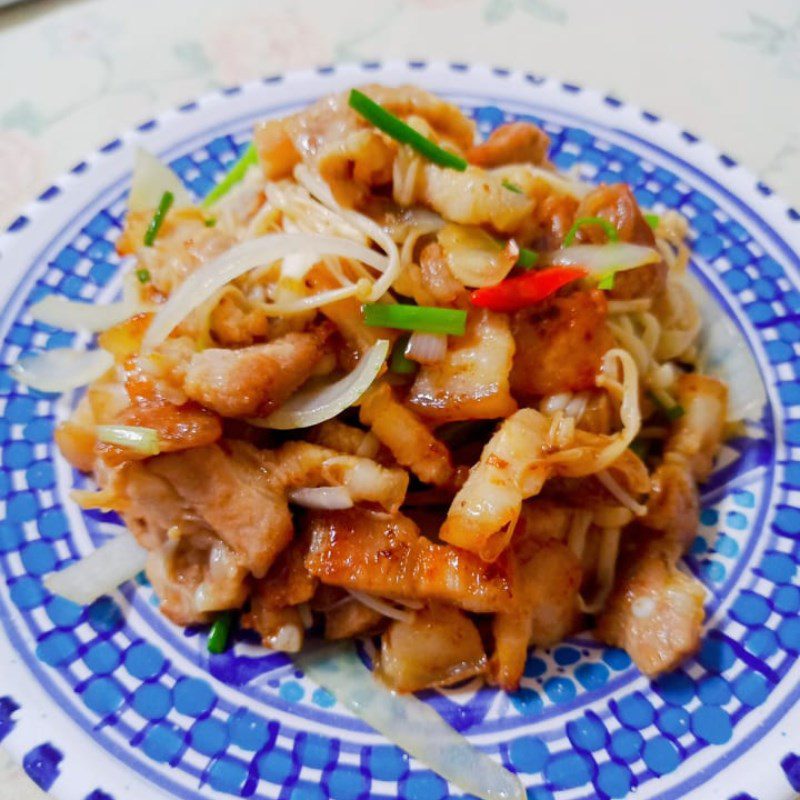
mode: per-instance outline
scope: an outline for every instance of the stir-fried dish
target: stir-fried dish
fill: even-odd
[[[404,693],[478,677],[510,691],[519,686],[529,646],[549,646],[587,627],[602,641],[625,649],[642,671],[652,676],[672,668],[698,647],[703,619],[704,588],[678,565],[698,526],[698,486],[711,472],[726,422],[727,386],[700,371],[697,347],[701,318],[685,284],[687,223],[677,213],[645,214],[626,184],[592,186],[555,170],[548,160],[549,136],[530,121],[502,124],[484,142],[459,108],[415,87],[368,86],[324,99],[294,115],[257,124],[250,149],[204,203],[196,204],[167,169],[142,156],[118,250],[132,259],[125,299],[89,324],[101,328],[87,392],[55,435],[65,459],[94,477],[99,489],[74,493],[81,507],[117,511],[146,555],[146,571],[166,616],[180,626],[209,624],[211,651],[222,650],[232,623],[251,629],[272,649],[298,653],[309,638],[380,637],[375,669],[386,684]],[[54,319],[59,304],[45,301],[39,316]],[[35,364],[17,374],[35,384]]]

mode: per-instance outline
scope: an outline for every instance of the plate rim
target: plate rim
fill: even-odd
[[[737,161],[669,120],[608,94],[526,72],[473,63],[412,60],[348,63],[302,70],[293,70],[204,93],[196,100],[167,109],[144,122],[128,128],[121,134],[93,151],[69,170],[64,172],[36,198],[26,203],[0,236],[0,263],[13,259],[14,244],[36,227],[37,219],[54,209],[52,201],[58,197],[66,198],[74,187],[89,176],[101,181],[105,155],[116,152],[124,144],[144,143],[141,136],[161,126],[168,130],[181,115],[189,114],[207,104],[246,94],[267,85],[288,79],[297,82],[317,82],[322,76],[347,73],[349,77],[369,78],[392,70],[403,71],[412,81],[418,74],[420,83],[425,85],[424,74],[429,69],[460,74],[477,73],[479,77],[509,78],[530,83],[534,87],[547,86],[558,91],[586,97],[599,108],[608,108],[627,116],[633,115],[677,141],[707,159],[712,158],[718,172],[703,170],[704,177],[720,180],[720,175],[733,180],[721,184],[724,191],[746,208],[751,209],[770,225],[795,258],[800,242],[800,215],[776,193]],[[9,303],[24,284],[24,263],[13,273],[3,277],[0,299],[5,317]],[[19,761],[22,757],[5,741],[4,745]],[[84,210],[85,206],[70,200],[67,206]],[[686,152],[670,150],[670,155],[685,158]],[[46,248],[53,244],[52,237],[42,237]],[[606,117],[598,115],[593,119],[606,125]],[[233,127],[234,121],[226,117],[224,127]],[[98,192],[92,191],[92,203],[98,199]],[[797,272],[795,264],[787,263],[788,268]],[[498,98],[495,102],[502,107],[504,101]],[[171,140],[170,149],[179,146]],[[313,84],[323,92],[324,86]],[[64,793],[65,800],[72,799]]]

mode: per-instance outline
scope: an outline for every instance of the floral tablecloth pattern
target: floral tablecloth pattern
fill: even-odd
[[[59,173],[123,129],[208,90],[289,69],[349,60],[429,58],[481,62],[544,74],[607,91],[670,118],[742,161],[795,206],[800,205],[800,5],[794,0],[671,0],[657,4],[620,0],[316,0],[41,0],[0,10],[0,222],[4,226]],[[46,797],[0,748],[0,800],[32,800]]]

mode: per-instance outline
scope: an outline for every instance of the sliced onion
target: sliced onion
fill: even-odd
[[[332,383],[316,384],[298,392],[272,414],[268,417],[261,419],[249,419],[251,424],[261,427],[286,430],[313,426],[332,418],[357,402],[379,374],[384,365],[390,346],[389,341],[381,339],[363,354],[356,368],[346,376]]]
[[[88,384],[99,378],[115,364],[111,354],[103,350],[79,351],[68,348],[56,348],[32,355],[23,356],[8,370],[16,381],[39,391],[62,393]]]
[[[383,599],[374,596],[357,590],[349,590],[349,594],[357,601],[366,607],[384,616],[402,622],[410,622],[413,618],[413,612],[399,609]]]
[[[313,509],[334,510],[340,510],[352,508],[354,504],[349,492],[344,486],[334,486],[330,487],[323,487],[303,488],[290,491],[288,497],[291,502],[300,506]]]
[[[310,653],[305,651],[294,659],[309,678],[326,688],[345,706],[360,719],[467,794],[487,800],[524,800],[526,795],[519,778],[488,756],[475,748],[460,734],[447,724],[435,710],[413,695],[398,695],[380,684],[363,664],[351,644],[329,646]]]
[[[100,332],[122,322],[132,316],[135,311],[128,300],[124,300],[109,304],[95,304],[69,300],[63,296],[49,295],[30,308],[30,314],[37,322],[69,330],[86,330],[94,332]]]
[[[254,268],[267,265],[292,254],[307,253],[321,255],[331,255],[358,260],[380,271],[386,270],[388,263],[387,257],[349,239],[301,233],[278,233],[268,235],[236,245],[217,258],[205,263],[185,280],[171,296],[154,318],[143,340],[144,347],[152,348],[161,343],[180,322],[227,284]],[[281,308],[278,313],[291,313],[288,308]]]
[[[137,148],[135,157],[132,181],[128,202],[128,207],[130,212],[151,211],[157,207],[164,193],[168,191],[174,195],[173,207],[178,208],[193,205],[192,197],[183,185],[180,179],[169,167],[163,164],[153,155],[142,148]]]
[[[621,271],[660,261],[661,257],[660,253],[653,248],[627,243],[610,243],[599,245],[575,245],[560,249],[547,255],[545,260],[549,265],[568,266],[580,266],[597,275],[603,274],[610,270]]]
[[[449,270],[458,281],[470,288],[492,286],[503,280],[515,265],[519,255],[517,244],[509,242],[504,248],[491,236],[480,228],[449,223],[438,233],[437,240],[444,250]]]
[[[405,350],[405,356],[409,359],[422,364],[433,364],[441,362],[447,353],[448,337],[444,334],[437,334],[425,333],[417,331],[412,334]]]
[[[123,583],[135,577],[145,566],[147,553],[128,532],[123,532],[88,555],[60,571],[45,577],[44,584],[48,591],[80,605],[87,605],[103,595],[110,593]]]
[[[123,298],[119,301],[107,304],[97,304],[70,300],[62,296],[50,295],[32,306],[29,311],[33,319],[41,323],[69,330],[84,330],[94,332],[101,332],[128,319],[138,312],[151,309],[152,305],[141,302],[139,284],[134,272],[130,271],[123,276],[122,287]]]

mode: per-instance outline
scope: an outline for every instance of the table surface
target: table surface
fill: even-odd
[[[0,179],[0,225],[8,224],[24,203],[85,154],[129,126],[210,89],[279,71],[337,61],[419,57],[481,62],[524,69],[607,91],[674,120],[744,163],[794,205],[800,205],[800,8],[795,0],[672,0],[668,3],[636,3],[631,0],[377,0],[225,0],[43,0],[0,9]],[[46,797],[0,748],[0,800],[41,800]]]

